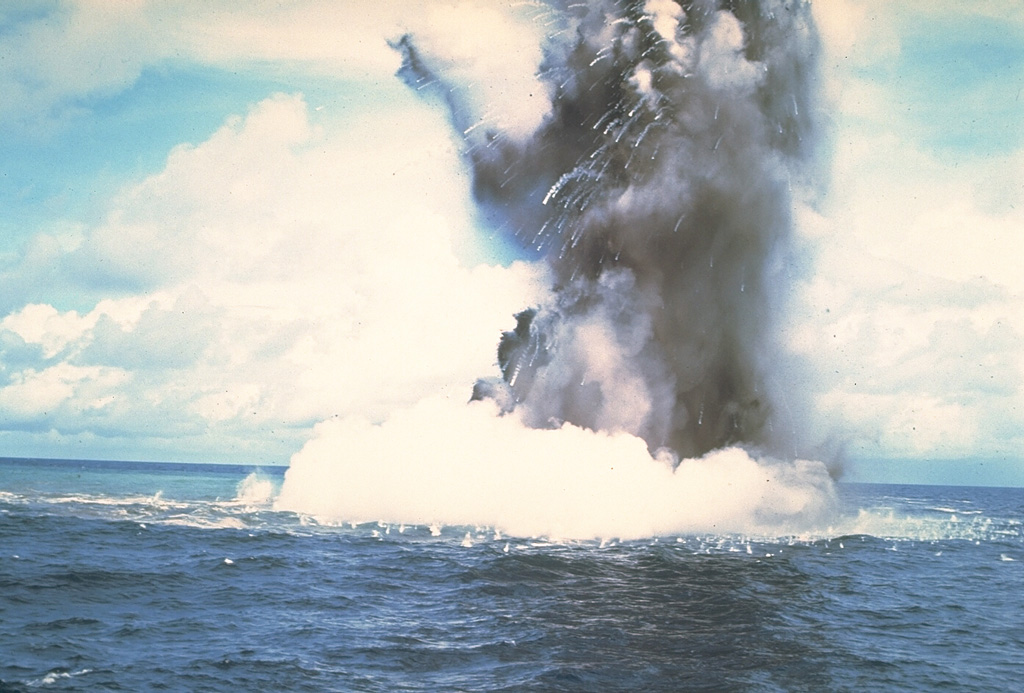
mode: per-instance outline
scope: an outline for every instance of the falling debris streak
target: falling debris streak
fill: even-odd
[[[618,130],[617,134],[615,135],[614,142],[619,143],[624,135],[629,132],[630,128],[635,121],[635,118],[631,118],[624,123]]]
[[[541,203],[546,205],[547,203],[557,195],[560,190],[564,187],[573,176],[573,173],[566,173],[551,187]]]
[[[508,376],[508,381],[514,392],[514,390],[517,383],[522,366],[522,363],[517,363],[515,367],[514,367],[510,376]]]
[[[639,149],[639,141],[634,144],[634,145],[623,167],[625,171],[628,170],[633,160],[635,154]]]
[[[594,124],[592,127],[593,130],[596,130],[602,126],[609,118],[613,118],[615,114],[614,110],[610,109],[603,114]]]

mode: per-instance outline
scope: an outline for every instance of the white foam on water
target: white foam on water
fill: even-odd
[[[978,542],[1010,537],[1017,538],[1024,536],[1021,532],[1005,528],[1006,522],[979,513],[961,519],[956,514],[938,514],[913,510],[899,510],[889,507],[860,508],[855,514],[848,515],[827,529],[824,536],[867,535],[890,540],[927,541],[964,540]]]
[[[163,524],[203,529],[243,529],[247,528],[247,523],[241,519],[230,515],[226,516],[215,514],[211,516],[199,514],[185,514],[172,516],[159,521]]]
[[[52,671],[38,679],[27,681],[26,685],[30,687],[39,687],[52,685],[62,680],[71,678],[91,673],[92,670],[87,668],[76,671]]]

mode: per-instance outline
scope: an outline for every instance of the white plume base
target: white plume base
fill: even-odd
[[[566,424],[556,428],[540,429],[525,427],[514,413],[502,417],[491,401],[465,403],[432,396],[378,424],[354,417],[325,421],[317,426],[313,438],[293,457],[275,508],[306,514],[326,522],[380,522],[431,525],[488,526],[512,536],[564,539],[626,539],[696,533],[735,533],[778,536],[804,533],[827,522],[835,510],[836,491],[824,464],[814,461],[759,460],[737,447],[716,450],[700,458],[677,461],[668,450],[652,455],[643,440],[630,434],[597,432]]]

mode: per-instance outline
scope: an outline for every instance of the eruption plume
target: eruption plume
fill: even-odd
[[[494,527],[509,535],[585,539],[701,532],[788,535],[828,526],[838,505],[826,465],[800,458],[798,429],[778,333],[791,255],[793,192],[807,184],[812,160],[815,33],[807,3],[781,0],[597,1],[565,4],[522,3],[511,10],[531,15],[524,26],[545,32],[543,53],[496,55],[492,45],[537,46],[536,37],[505,24],[492,7],[443,5],[440,32],[434,23],[393,43],[405,57],[401,75],[419,91],[441,100],[465,142],[477,204],[490,223],[543,259],[551,287],[537,303],[521,312],[496,349],[501,376],[477,381],[471,403],[443,395],[425,399],[377,423],[353,418],[325,421],[293,459],[275,507],[314,514],[318,519]]]
[[[515,329],[505,333],[497,350],[502,377],[478,381],[473,397],[492,397],[534,428],[557,427],[567,422],[586,428],[639,435],[653,452],[666,447],[682,458],[738,443],[773,455],[792,456],[796,437],[777,368],[776,325],[784,299],[792,231],[792,189],[806,184],[814,141],[815,58],[818,44],[808,3],[800,0],[607,0],[531,6],[535,21],[549,28],[534,99],[546,98],[549,109],[526,128],[492,113],[480,114],[475,95],[440,52],[411,34],[394,43],[404,54],[402,74],[409,84],[444,98],[454,125],[464,134],[476,199],[488,220],[548,262],[554,284],[551,301],[519,312]]]

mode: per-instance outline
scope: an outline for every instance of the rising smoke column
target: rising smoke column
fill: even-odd
[[[796,0],[650,1],[644,2],[577,2],[535,6],[533,19],[551,28],[539,74],[551,103],[549,115],[529,134],[506,132],[499,116],[473,111],[471,85],[460,85],[440,53],[408,34],[395,44],[404,55],[403,75],[412,86],[443,96],[456,128],[465,135],[477,201],[491,221],[548,261],[554,282],[551,304],[525,309],[498,346],[502,378],[478,383],[474,396],[492,396],[517,409],[527,425],[544,428],[567,422],[597,430],[624,431],[642,437],[652,451],[666,446],[686,458],[737,442],[787,457],[793,450],[793,429],[776,365],[775,328],[784,295],[792,229],[792,188],[804,185],[815,137],[813,96],[817,40],[808,3]]]

